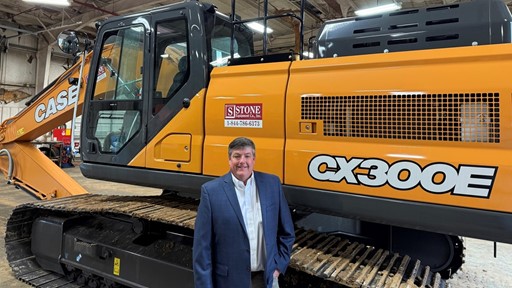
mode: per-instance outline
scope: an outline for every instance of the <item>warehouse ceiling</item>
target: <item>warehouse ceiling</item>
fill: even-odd
[[[0,6],[0,35],[6,35],[5,31],[10,30],[8,38],[15,38],[20,35],[31,34],[36,35],[48,44],[54,44],[58,34],[62,31],[68,29],[81,30],[94,35],[96,22],[117,15],[124,15],[178,2],[174,0],[149,0],[145,1],[135,0],[69,0],[72,4],[68,7],[31,4],[18,0],[1,0]],[[306,37],[316,35],[316,30],[325,20],[337,18],[354,16],[354,10],[375,6],[379,4],[379,0],[308,0],[306,6],[307,10],[305,24]],[[263,0],[236,0],[237,14],[244,19],[249,19],[262,15],[263,7]],[[299,14],[300,0],[269,0],[269,14],[273,15],[291,12]],[[459,0],[402,0],[402,8],[413,8],[434,5],[451,4]],[[215,4],[222,13],[230,14],[231,0],[213,0],[208,2]],[[278,37],[290,33],[278,28],[275,34]],[[394,0],[380,0],[380,4],[385,4]],[[506,0],[509,5],[512,0]]]

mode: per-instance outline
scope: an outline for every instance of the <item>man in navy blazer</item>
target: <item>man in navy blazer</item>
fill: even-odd
[[[255,156],[255,146],[251,139],[240,137],[230,143],[228,151],[230,172],[203,185],[195,225],[193,251],[193,261],[195,288],[240,288],[275,287],[273,283],[281,273],[285,273],[290,257],[294,237],[294,227],[287,202],[284,196],[279,178],[274,175],[253,171]]]

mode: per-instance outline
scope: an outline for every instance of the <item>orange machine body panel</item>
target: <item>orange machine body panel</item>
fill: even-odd
[[[284,164],[283,160],[285,140],[285,97],[290,62],[273,63],[214,68],[212,74],[206,99],[205,118],[205,136],[203,166],[203,174],[216,176],[222,175],[228,171],[228,161],[227,146],[233,139],[239,136],[249,136],[256,144],[256,156],[255,169],[272,173],[283,179]]]
[[[510,187],[512,183],[512,125],[511,82],[506,72],[512,67],[512,45],[498,45],[391,53],[294,62],[291,68],[286,105],[286,146],[284,184],[376,197],[506,212],[512,212]]]
[[[146,146],[129,164],[129,166],[176,171],[196,173],[201,173],[202,168],[204,132],[204,99],[205,90],[202,90],[192,98],[189,108],[183,108],[181,112],[176,115]]]
[[[511,143],[512,137],[511,92],[506,75],[501,72],[511,64],[512,45],[490,45],[488,46],[440,49],[298,61],[293,62],[288,72],[288,63],[260,64],[218,68],[213,70],[205,106],[205,137],[203,171],[205,175],[221,175],[227,171],[227,145],[235,136],[251,137],[257,145],[256,169],[279,175],[286,185],[376,197],[503,212],[512,212],[509,203],[512,199],[507,187],[511,185],[512,159]],[[262,107],[261,122],[250,123],[259,116],[243,115],[233,119],[229,109],[249,109]]]

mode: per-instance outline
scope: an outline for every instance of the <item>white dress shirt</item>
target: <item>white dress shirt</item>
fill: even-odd
[[[263,271],[265,267],[266,257],[263,229],[261,206],[253,173],[247,181],[247,185],[240,181],[232,174],[232,177],[236,193],[244,220],[244,222],[248,236],[250,247],[251,269],[253,271]]]

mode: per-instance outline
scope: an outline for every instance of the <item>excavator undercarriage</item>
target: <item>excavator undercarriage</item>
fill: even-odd
[[[171,282],[180,287],[193,287],[192,272],[192,244],[194,223],[198,201],[176,195],[154,196],[108,196],[91,194],[21,205],[14,210],[6,228],[6,248],[8,259],[16,277],[36,287],[124,287],[165,287]],[[383,249],[352,241],[338,234],[323,233],[297,228],[289,270],[281,281],[281,287],[445,287],[445,282],[439,273],[434,273],[418,260]]]

